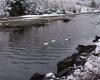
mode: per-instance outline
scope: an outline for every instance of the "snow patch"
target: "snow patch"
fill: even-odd
[[[56,78],[54,74],[50,72],[51,73],[46,74],[46,76],[44,77]]]

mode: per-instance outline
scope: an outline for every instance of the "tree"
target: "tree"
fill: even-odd
[[[18,16],[25,15],[25,11],[26,9],[24,5],[22,4],[26,1],[24,0],[10,0],[12,1],[8,0],[7,3],[8,8],[9,6],[8,11],[11,17],[12,16]]]
[[[9,15],[7,11],[6,0],[0,0],[0,18],[7,17]]]
[[[37,1],[33,0],[35,1],[27,0],[24,6],[25,6],[26,10],[26,12],[25,10],[26,14],[36,14],[37,12],[36,13],[37,9]]]
[[[95,1],[93,0],[92,1],[90,6],[93,8],[97,7],[97,5]]]

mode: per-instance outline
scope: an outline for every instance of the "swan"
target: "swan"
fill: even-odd
[[[56,41],[57,40],[52,40],[51,43],[55,43]]]
[[[70,39],[66,38],[65,41],[68,41]]]
[[[95,36],[95,39],[93,40],[94,44],[96,41],[97,43],[100,38],[100,36]]]
[[[50,43],[45,43],[42,45],[46,45],[45,46],[49,44]]]
[[[43,43],[43,46],[45,47],[50,44],[48,43]]]
[[[70,43],[70,39],[72,39],[72,37],[70,35],[69,37],[65,39],[65,44],[66,44],[68,40]]]

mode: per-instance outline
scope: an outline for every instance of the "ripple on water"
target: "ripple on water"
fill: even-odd
[[[84,41],[87,41],[93,38],[95,34],[100,34],[100,27],[97,26],[93,24],[90,24],[95,22],[99,23],[100,16],[94,15],[96,16],[90,15],[81,15],[71,20],[71,22],[66,24],[61,21],[50,23],[51,24],[43,27],[36,27],[25,29],[23,33],[17,33],[19,32],[13,33],[13,31],[5,30],[4,31],[0,30],[0,77],[1,80],[29,80],[26,78],[33,74],[33,73],[38,72],[48,73],[49,71],[56,72],[56,66],[57,62],[61,60],[75,52],[76,43],[77,44],[84,43]],[[72,35],[72,39],[70,43],[67,43],[65,46],[65,37],[66,39],[68,35]],[[57,41],[53,44],[50,43],[46,48],[43,48],[43,43],[53,41],[51,40],[55,40]],[[8,73],[6,72],[9,72],[9,75],[7,75]],[[1,78],[3,76],[5,77]],[[7,79],[8,78],[10,79]]]

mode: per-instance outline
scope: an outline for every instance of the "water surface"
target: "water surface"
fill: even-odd
[[[100,15],[96,14],[90,14],[92,15],[87,14],[83,15],[77,16],[67,23],[65,23],[62,21],[57,21],[48,23],[48,25],[39,27],[32,26],[34,27],[29,27],[25,28],[23,32],[17,32],[10,28],[11,29],[0,29],[0,80],[29,80],[33,73],[37,72],[41,73],[45,73],[52,72],[56,73],[56,65],[59,61],[76,52],[75,48],[77,44],[84,43],[88,44],[89,43],[91,42],[95,35],[100,35]],[[57,40],[57,42],[52,45],[51,42],[44,50],[43,46],[43,43],[48,42],[52,41],[50,40]],[[65,45],[65,41],[64,41],[69,35],[72,37],[71,41],[66,44],[68,45]]]

